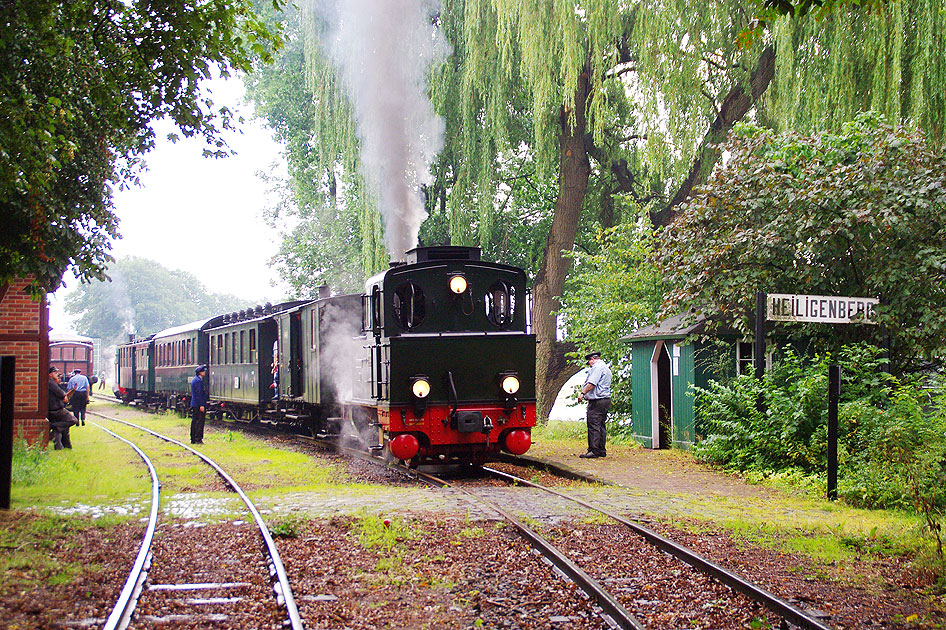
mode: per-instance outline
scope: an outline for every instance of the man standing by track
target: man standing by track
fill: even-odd
[[[207,365],[201,365],[194,370],[196,375],[191,382],[191,397],[190,404],[192,417],[190,429],[190,438],[191,444],[202,444],[208,397],[207,391],[205,385],[205,380],[207,369]]]
[[[73,413],[80,425],[84,426],[86,417],[86,408],[89,402],[91,395],[91,385],[88,378],[80,372],[81,370],[75,369],[67,384],[67,389],[74,392],[71,401]]]
[[[606,457],[606,419],[610,404],[612,375],[609,366],[600,357],[600,352],[593,352],[586,355],[586,361],[590,369],[584,385],[578,395],[578,401],[587,400],[588,404],[586,414],[588,446],[588,452],[578,457],[585,458],[601,458]]]

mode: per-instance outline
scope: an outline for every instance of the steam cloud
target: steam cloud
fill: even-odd
[[[329,51],[350,94],[355,113],[365,177],[379,201],[384,219],[386,244],[393,260],[403,259],[403,253],[417,245],[420,225],[427,216],[419,188],[432,182],[430,166],[443,145],[445,124],[435,113],[426,93],[426,78],[430,69],[444,62],[451,49],[440,31],[432,25],[432,18],[439,10],[439,0],[311,0],[311,8],[330,25]]]

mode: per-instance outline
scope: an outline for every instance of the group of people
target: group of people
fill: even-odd
[[[91,384],[88,378],[77,369],[72,372],[64,390],[61,384],[61,371],[56,367],[50,367],[48,389],[49,393],[47,418],[50,424],[51,436],[55,450],[72,449],[69,431],[72,426],[85,426],[86,410],[91,394]],[[71,413],[67,406],[72,408]]]

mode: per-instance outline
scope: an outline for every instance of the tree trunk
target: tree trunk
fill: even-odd
[[[573,349],[573,344],[558,342],[556,314],[560,307],[559,298],[562,292],[570,261],[562,254],[574,247],[578,221],[587,191],[590,172],[590,164],[585,143],[586,133],[585,111],[589,93],[588,67],[575,88],[575,108],[573,124],[570,120],[570,112],[564,107],[560,113],[560,160],[558,197],[543,257],[543,261],[535,282],[533,301],[533,327],[538,340],[536,372],[539,422],[546,422],[556,396],[564,383],[576,370],[568,366],[565,353]]]
[[[750,93],[746,93],[744,86],[740,84],[732,88],[724,99],[717,116],[706,133],[687,176],[670,202],[659,211],[651,213],[651,220],[656,227],[669,225],[677,215],[679,206],[689,197],[694,187],[705,183],[721,155],[716,145],[723,142],[736,122],[740,121],[767,89],[774,75],[776,49],[770,45],[764,49],[750,77],[749,84]]]

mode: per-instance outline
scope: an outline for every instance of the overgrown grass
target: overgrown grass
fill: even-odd
[[[111,527],[117,523],[112,519],[94,523],[90,520],[36,513],[28,515],[22,512],[13,511],[0,513],[0,575],[4,575],[4,585],[8,588],[29,589],[42,584],[58,585],[71,583],[77,576],[93,571],[97,568],[71,559],[75,555],[68,552],[82,544],[83,533],[93,527]]]

